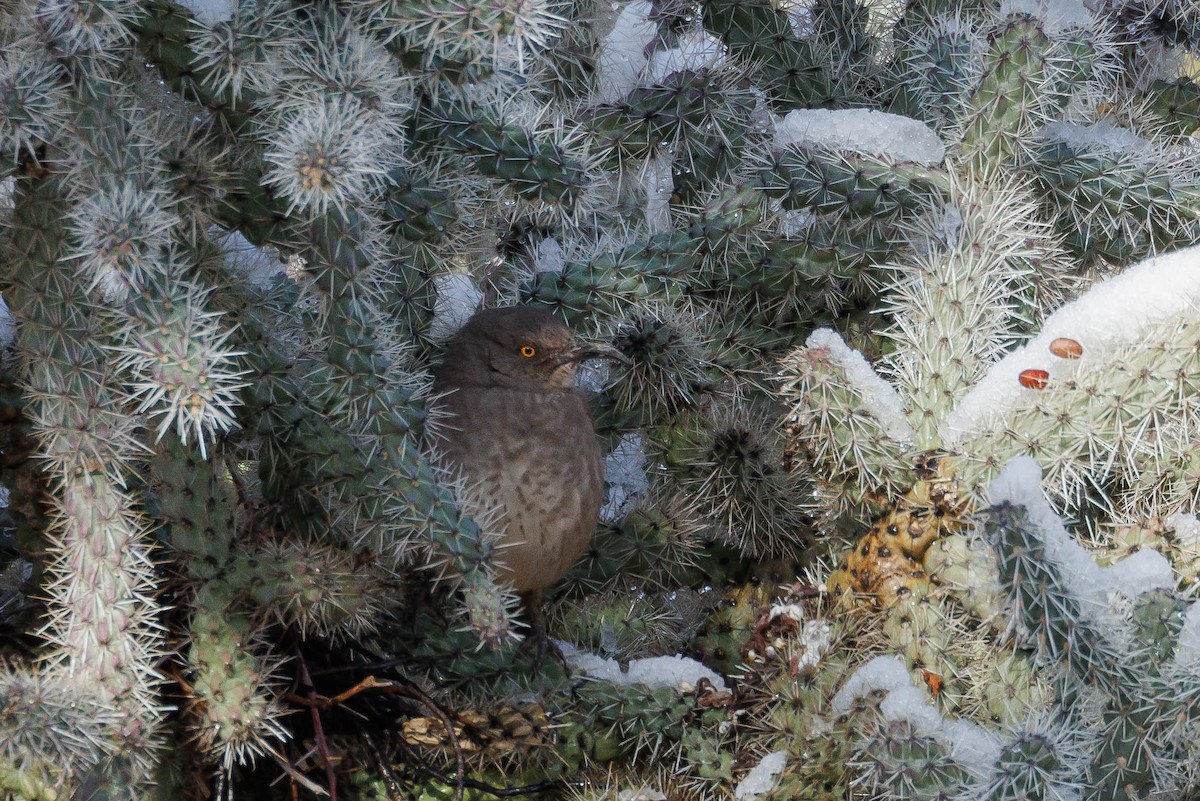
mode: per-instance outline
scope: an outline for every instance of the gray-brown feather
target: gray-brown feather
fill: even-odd
[[[440,449],[451,464],[462,470],[474,497],[482,504],[497,511],[502,535],[499,559],[505,569],[501,576],[519,591],[541,589],[561,579],[586,550],[594,531],[603,494],[603,465],[588,409],[580,395],[465,388],[450,393],[438,403],[450,414]],[[459,425],[462,420],[476,421],[468,429]]]
[[[460,470],[474,499],[496,516],[502,546],[498,554],[502,577],[520,592],[538,591],[561,579],[587,548],[594,531],[603,495],[603,464],[588,406],[572,387],[579,356],[572,334],[563,323],[540,308],[522,306],[478,311],[448,344],[444,361],[433,386],[440,396],[435,405],[447,417],[439,427],[444,438],[433,443],[449,467]]]

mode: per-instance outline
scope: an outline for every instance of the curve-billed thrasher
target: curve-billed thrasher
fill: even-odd
[[[582,360],[602,356],[625,359],[619,352],[609,346],[576,343],[568,327],[545,311],[528,305],[484,310],[475,313],[447,344],[443,365],[434,378],[433,390],[441,395],[434,406],[447,414],[442,438],[434,444],[450,466],[461,470],[473,499],[496,514],[501,537],[499,578],[514,585],[528,613],[531,641],[542,651],[548,647],[540,612],[541,590],[561,579],[586,550],[595,529],[604,490],[602,457],[587,404],[574,389],[575,371]]]

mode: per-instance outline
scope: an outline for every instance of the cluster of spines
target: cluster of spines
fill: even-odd
[[[843,98],[837,86],[837,78],[826,61],[824,49],[796,33],[786,11],[759,0],[709,0],[702,4],[705,27],[724,41],[735,56],[757,66],[758,77],[763,85],[771,87],[771,101],[781,108],[836,106]]]
[[[348,547],[363,546],[402,558],[417,541],[433,547],[447,574],[459,575],[473,625],[490,640],[508,638],[509,609],[489,578],[487,534],[457,509],[452,488],[424,462],[415,445],[425,412],[413,365],[423,362],[432,292],[426,272],[441,256],[460,198],[408,159],[435,155],[433,170],[488,177],[517,217],[543,205],[574,208],[593,170],[547,126],[514,124],[477,83],[516,88],[513,77],[562,25],[542,4],[359,4],[295,15],[283,3],[240,4],[230,21],[191,21],[178,7],[157,3],[135,21],[131,3],[102,3],[69,20],[53,2],[39,7],[37,25],[56,57],[81,75],[96,75],[132,28],[172,85],[210,106],[222,129],[204,155],[241,170],[221,202],[210,195],[200,215],[160,188],[178,180],[177,165],[156,167],[145,194],[107,185],[85,170],[71,197],[78,264],[131,334],[118,339],[117,381],[136,388],[144,413],[163,418],[159,434],[214,449],[236,418],[258,437],[260,482],[273,522],[304,531],[304,544],[273,539],[234,558],[231,538],[177,551],[184,563],[231,558],[229,580],[254,589],[254,607],[276,610],[279,623],[321,636],[363,632],[368,623],[354,611],[365,594],[349,564]],[[638,230],[626,263],[568,264],[564,273],[528,283],[576,324],[672,334],[684,298],[702,334],[687,342],[665,335],[645,364],[659,371],[633,375],[601,401],[611,409],[630,397],[638,415],[609,414],[614,433],[669,420],[657,433],[671,482],[693,485],[720,534],[752,551],[769,552],[794,542],[752,513],[794,504],[799,486],[769,431],[712,421],[728,385],[756,372],[765,356],[794,343],[763,320],[789,323],[849,308],[872,295],[875,266],[894,252],[895,217],[917,212],[932,193],[977,210],[938,173],[856,154],[788,149],[755,190],[692,212],[739,175],[751,98],[739,86],[715,98],[704,70],[671,75],[597,110],[592,120],[625,162],[649,157],[659,144],[677,148],[666,233]],[[961,135],[980,172],[1010,165],[1021,142],[1097,64],[1096,53],[1076,36],[1063,48],[1028,19],[1005,22],[985,41],[976,30],[923,43],[909,36],[929,14],[948,21],[946,2],[906,8],[897,33],[898,52],[913,72],[918,46],[943,47],[926,60],[941,66],[911,103],[927,110],[940,96],[959,106],[941,128]],[[806,20],[768,4],[705,2],[704,21],[758,81],[770,75],[769,98],[778,109],[872,97],[877,79],[876,20],[858,3],[817,2]],[[230,333],[207,308],[224,308],[221,294],[195,279],[203,268],[147,258],[177,239],[201,250],[209,216],[300,258],[321,308],[310,320],[297,372],[261,330]],[[71,114],[84,128],[105,129],[104,113],[53,98],[65,88],[30,69],[0,73],[29,115],[0,134],[0,152],[32,157]],[[705,572],[707,554],[674,528],[655,528],[649,504],[618,538],[628,572],[644,578],[654,554],[693,556]],[[958,371],[963,353],[956,350],[908,383],[933,377],[935,399],[913,412],[920,431],[979,370]],[[761,192],[794,209],[822,213],[800,237],[777,236],[774,218],[744,200]],[[1141,475],[1186,484],[1188,465],[1130,451]],[[868,437],[882,454],[854,452],[868,476],[906,467],[891,443]],[[892,492],[833,483],[820,489],[861,509]],[[1189,84],[1162,90],[1166,117],[1186,125]],[[1015,313],[974,341],[991,354],[1022,324]],[[131,422],[95,412],[106,396],[87,409],[108,438],[130,438]],[[251,643],[242,608],[221,624],[220,637]],[[75,456],[61,424],[48,451],[58,467]],[[287,568],[311,558],[321,562],[328,584]],[[1013,257],[1014,276],[1047,257],[1045,248]],[[222,592],[208,593],[197,614],[228,613]],[[1005,283],[1027,309],[1036,305],[1016,278]],[[987,131],[986,111],[997,105],[1012,113]],[[1160,192],[1148,218],[1173,220]],[[1188,40],[1187,14],[1163,15]],[[249,660],[242,689],[264,683]],[[114,221],[92,212],[107,205],[121,209]],[[271,315],[243,309],[251,328]],[[215,364],[225,384],[203,388]],[[1013,760],[1034,760],[1036,748],[1021,746]],[[653,578],[664,586],[682,578],[666,570]],[[558,236],[580,232],[564,214]],[[641,307],[648,296],[677,315]],[[963,249],[1005,246],[974,238]],[[1062,51],[1080,56],[1072,67],[1057,62]],[[1153,243],[1173,242],[1168,224]],[[734,513],[714,500],[736,497]],[[721,81],[744,74],[719,68]],[[682,389],[667,399],[652,392]]]

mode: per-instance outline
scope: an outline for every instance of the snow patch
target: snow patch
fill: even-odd
[[[859,392],[865,406],[881,425],[890,438],[898,442],[906,442],[913,437],[911,426],[905,414],[903,402],[896,389],[878,375],[860,352],[850,348],[835,330],[822,328],[812,332],[806,341],[806,347],[828,350],[832,358],[842,367],[847,379]]]
[[[240,231],[232,231],[214,226],[208,230],[213,241],[222,247],[226,267],[245,276],[250,283],[260,290],[268,290],[280,274],[285,272],[286,264],[277,250],[269,247],[261,247],[251,243]]]
[[[1038,133],[1040,139],[1065,143],[1076,151],[1099,148],[1114,154],[1126,153],[1152,153],[1154,148],[1152,143],[1129,130],[1104,121],[1100,121],[1089,125],[1084,125],[1065,122],[1052,122],[1042,127]]]
[[[623,670],[618,662],[579,649],[569,643],[556,641],[569,665],[587,675],[621,685],[639,684],[651,688],[671,688],[685,692],[693,691],[701,679],[707,679],[715,691],[726,692],[727,688],[721,676],[696,660],[678,655],[651,657],[631,661],[627,670]]]
[[[17,336],[16,321],[5,300],[0,296],[0,349],[7,349],[13,344]]]
[[[1053,37],[1074,28],[1092,28],[1096,18],[1082,0],[1004,0],[1000,6],[999,14],[1001,18],[1016,14],[1026,14],[1041,20],[1044,32]]]
[[[430,325],[430,336],[436,341],[448,338],[466,323],[478,307],[483,295],[469,275],[462,273],[434,276],[433,281],[437,297],[434,308],[434,317]]]
[[[600,42],[600,54],[598,60],[596,90],[593,100],[597,102],[611,102],[622,99],[639,84],[639,77],[647,64],[645,49],[657,37],[657,26],[647,19],[654,8],[648,0],[632,0],[620,11],[613,28]]]
[[[1175,530],[1175,534],[1182,546],[1189,549],[1195,549],[1200,548],[1200,520],[1195,515],[1179,511],[1166,518],[1165,522]]]
[[[745,776],[738,784],[735,789],[735,798],[741,801],[755,798],[774,789],[778,776],[786,766],[788,752],[781,750],[766,754]]]
[[[605,480],[608,487],[606,503],[601,512],[601,520],[620,520],[650,488],[646,470],[647,458],[644,448],[644,436],[639,432],[632,432],[623,436],[619,443],[606,458],[605,467]]]
[[[220,22],[231,20],[234,14],[234,0],[180,0],[180,4],[189,9],[194,15],[198,21],[210,26]]]
[[[673,73],[686,70],[697,70],[717,66],[725,60],[725,47],[718,39],[710,35],[700,25],[688,29],[680,36],[676,47],[666,50],[658,51],[653,54],[645,73],[644,83],[660,83]]]
[[[1174,657],[1174,661],[1178,666],[1193,669],[1200,668],[1200,602],[1194,602],[1185,615],[1184,622],[1180,632]]]
[[[658,790],[647,786],[636,790],[623,790],[618,793],[617,797],[618,801],[669,801],[669,797]]]
[[[832,110],[801,109],[792,111],[775,123],[775,146],[780,147],[800,143],[876,155],[903,162],[914,162],[929,166],[940,164],[945,157],[945,145],[935,131],[923,122],[904,116],[866,109]]]
[[[562,245],[554,237],[546,237],[539,242],[534,253],[534,271],[538,273],[546,272],[561,273],[566,260]]]
[[[893,657],[879,656],[869,661],[856,670],[844,684],[832,700],[832,708],[835,712],[842,713],[850,711],[855,700],[876,691],[889,691],[911,686],[908,670],[900,661]]]
[[[1110,608],[1114,595],[1119,594],[1131,599],[1149,590],[1174,587],[1174,576],[1170,561],[1153,549],[1144,549],[1107,568],[1097,565],[1089,551],[1074,540],[1043,495],[1041,488],[1042,470],[1031,457],[1018,457],[1009,461],[989,487],[988,496],[991,504],[1008,503],[1025,507],[1030,525],[1044,545],[1046,558],[1056,564],[1067,590],[1081,601],[1083,607],[1102,619],[1104,609]]]
[[[674,191],[673,172],[674,148],[662,147],[655,156],[646,161],[642,175],[646,196],[645,219],[650,232],[663,233],[671,231],[670,208],[670,200]]]
[[[840,712],[848,711],[856,699],[875,692],[886,692],[886,697],[880,705],[880,712],[887,721],[907,721],[918,734],[934,738],[946,748],[957,762],[980,778],[992,772],[1001,751],[1001,743],[995,735],[975,723],[944,719],[932,704],[925,690],[914,685],[906,666],[895,657],[881,656],[871,660],[854,672],[833,700],[833,710]]]

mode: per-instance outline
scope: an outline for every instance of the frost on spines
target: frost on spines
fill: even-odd
[[[785,436],[767,421],[776,417],[768,405],[745,400],[723,399],[679,417],[670,433],[669,469],[682,491],[690,498],[702,523],[700,530],[704,537],[734,546],[743,554],[763,558],[801,553],[811,540],[813,508],[808,480],[785,462]]]
[[[694,166],[723,147],[732,149],[741,138],[753,109],[753,97],[745,85],[744,75],[730,68],[704,67],[673,72],[654,84],[636,88],[619,100],[600,104],[588,109],[587,123],[610,165],[617,167],[628,161],[630,166],[663,153]]]
[[[909,19],[897,36],[898,44],[897,56],[891,66],[894,84],[896,110],[924,120],[940,131],[945,131],[956,123],[967,107],[966,98],[970,89],[978,80],[987,43],[975,20],[969,14],[942,14],[920,17],[921,25],[915,25],[916,19]]]
[[[1021,166],[1032,177],[1044,203],[1073,253],[1089,262],[1101,258],[1114,263],[1125,263],[1196,240],[1195,219],[1200,202],[1200,192],[1189,168],[1190,157],[1183,150],[1166,150],[1126,129],[1102,121],[1086,126],[1062,123],[1044,126]]]
[[[304,637],[360,639],[377,632],[390,595],[396,588],[386,587],[379,572],[366,565],[357,565],[352,553],[327,545],[294,541],[270,541],[246,562],[233,564],[233,571],[246,579],[233,581],[235,585],[249,587],[254,600],[261,609],[267,610],[283,625],[291,626]]]
[[[423,0],[413,3],[396,0],[368,0],[360,3],[382,29],[388,32],[388,47],[405,61],[423,72],[426,79],[451,85],[484,79],[496,73],[528,73],[534,69],[545,52],[568,28],[565,3],[558,0],[536,0],[532,2],[501,0],[479,4],[457,2],[453,0]]]
[[[138,16],[138,4],[132,0],[85,0],[81,3],[70,0],[40,0],[32,5],[31,16],[37,21],[37,33],[53,56],[82,71],[92,78],[99,77],[119,60],[119,55],[132,37],[128,26]]]
[[[1115,50],[1108,27],[1091,16],[1075,21],[1056,19],[1057,11],[1040,9],[1041,19],[1019,12],[1020,4],[1014,4],[1014,12],[996,21],[990,33],[979,76],[966,96],[967,110],[949,133],[961,142],[964,161],[969,171],[978,175],[994,174],[998,167],[1011,166],[1030,137],[1040,126],[1057,118],[1073,96],[1103,84],[1110,71]]]
[[[618,408],[636,412],[647,422],[671,418],[689,409],[697,407],[705,397],[712,394],[722,376],[710,355],[711,335],[705,329],[701,316],[684,304],[655,303],[650,301],[628,310],[613,319],[607,338],[628,360],[628,364],[613,365],[605,391]]]
[[[1094,564],[1084,550],[1070,541],[1058,518],[1040,493],[1040,471],[1031,459],[1012,460],[990,488],[991,504],[982,515],[982,531],[996,548],[1001,585],[1012,624],[1023,642],[1036,647],[1042,662],[1060,666],[1078,681],[1098,684],[1109,697],[1126,698],[1137,684],[1135,671],[1121,648],[1121,632],[1096,608],[1099,598],[1081,597],[1077,589],[1099,591],[1103,588],[1079,584],[1089,578],[1098,581]]]
[[[770,104],[781,109],[800,107],[816,108],[835,105],[844,99],[837,78],[833,75],[826,48],[800,35],[793,27],[786,11],[761,0],[707,0],[702,5],[705,28],[726,42],[733,57],[755,66],[753,73],[760,85],[768,88]]]
[[[1030,798],[1053,798],[1062,801],[1082,801],[1089,748],[1096,743],[1088,731],[1038,709],[999,731],[939,714],[921,689],[911,683],[902,664],[890,657],[878,657],[854,671],[833,700],[834,711],[849,711],[859,700],[879,695],[878,712],[860,735],[856,765],[860,771],[860,783],[889,798],[918,799],[985,799],[989,801],[1019,801]]]
[[[534,125],[518,119],[514,121],[505,101],[484,95],[477,97],[467,96],[435,98],[421,113],[416,138],[422,143],[449,148],[479,172],[505,186],[518,198],[555,207],[568,214],[572,211],[590,182],[586,153],[578,145],[579,136],[551,119],[533,120]]]
[[[194,55],[193,63],[204,86],[215,95],[227,99],[232,106],[245,108],[272,90],[278,78],[279,59],[290,44],[299,45],[298,32],[287,23],[286,4],[277,0],[244,0],[231,3],[227,15],[212,17],[206,15],[192,16],[186,38]]]

